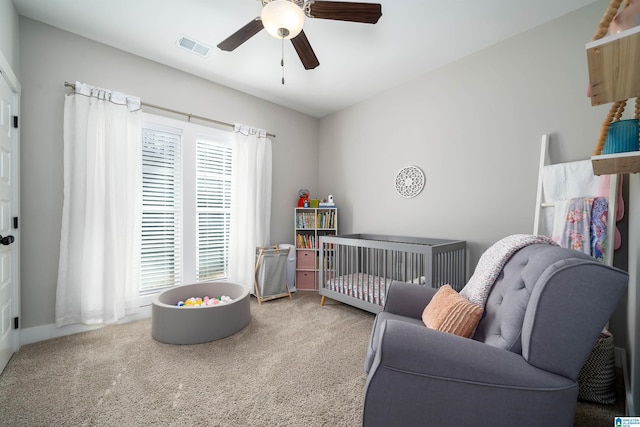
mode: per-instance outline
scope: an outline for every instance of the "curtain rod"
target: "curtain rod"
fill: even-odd
[[[189,121],[193,118],[199,120],[210,122],[220,125],[229,127],[233,128],[236,126],[233,124],[213,119],[184,112],[152,104],[141,102],[141,105],[144,106],[155,109],[157,109],[176,114],[181,115],[188,117]],[[64,86],[72,88],[75,92],[75,84],[64,81]],[[267,136],[275,138],[277,136],[272,133],[267,133]]]

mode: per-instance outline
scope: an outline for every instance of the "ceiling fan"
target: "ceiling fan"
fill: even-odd
[[[309,0],[260,0],[263,5],[261,16],[254,19],[216,46],[222,50],[227,51],[233,51],[264,28],[272,35],[279,39],[290,39],[305,69],[313,69],[318,66],[319,62],[303,30],[304,17],[375,24],[382,15],[381,4],[375,3],[361,3],[337,1]]]

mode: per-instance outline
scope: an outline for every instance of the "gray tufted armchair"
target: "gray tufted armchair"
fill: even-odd
[[[376,316],[364,368],[368,375],[365,391],[363,421],[364,426],[573,426],[578,392],[577,376],[593,347],[600,332],[616,308],[628,285],[628,276],[625,272],[602,264],[579,252],[550,245],[538,244],[525,247],[514,254],[503,268],[489,295],[483,316],[472,338],[464,338],[424,327],[421,317],[424,308],[436,291],[432,288],[396,282],[391,285],[384,310]]]

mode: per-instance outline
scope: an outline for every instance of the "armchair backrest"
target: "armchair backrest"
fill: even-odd
[[[577,251],[546,244],[536,244],[522,248],[512,256],[503,268],[490,293],[485,306],[485,312],[474,334],[473,339],[520,354],[532,365],[575,379],[589,354],[601,330],[609,319],[627,288],[628,276],[625,272],[598,262],[590,256]]]

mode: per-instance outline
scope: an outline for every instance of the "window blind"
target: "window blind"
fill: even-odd
[[[142,131],[143,163],[142,171],[143,177],[142,237],[141,252],[141,292],[177,285],[181,279],[181,170],[181,134],[179,130],[165,130],[145,126]]]
[[[230,223],[232,164],[232,147],[227,144],[205,139],[198,139],[196,154],[196,187],[197,243],[197,274],[199,282],[227,277]]]

